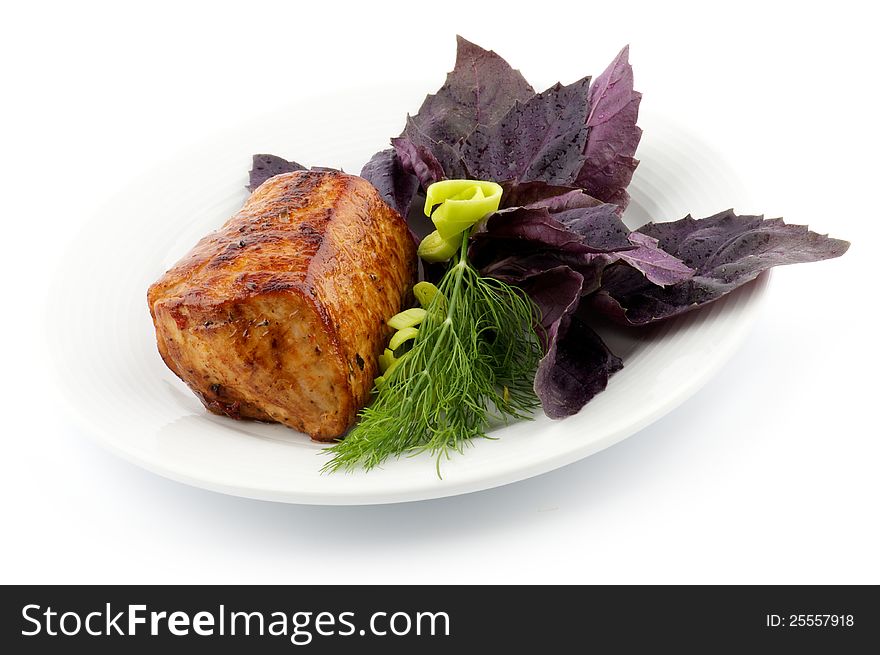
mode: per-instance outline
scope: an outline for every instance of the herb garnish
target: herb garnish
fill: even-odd
[[[329,448],[333,457],[323,468],[324,472],[361,467],[368,470],[381,464],[391,457],[428,451],[436,456],[438,475],[442,458],[461,451],[472,438],[485,437],[491,421],[528,418],[538,403],[533,387],[535,369],[543,353],[534,327],[540,318],[536,306],[521,290],[494,279],[481,277],[467,260],[468,230],[460,247],[439,285],[439,292],[432,298],[411,350],[387,373],[373,403],[361,411],[359,422],[342,441]]]

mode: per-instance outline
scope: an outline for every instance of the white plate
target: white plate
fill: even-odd
[[[422,84],[391,89],[364,89],[313,99],[224,132],[202,147],[183,154],[112,198],[77,238],[59,271],[50,299],[52,316],[64,316],[64,329],[51,330],[51,347],[72,415],[90,435],[121,456],[161,475],[203,488],[253,498],[308,504],[365,504],[410,501],[466,493],[502,485],[553,470],[612,445],[666,414],[698,390],[730,357],[751,326],[768,279],[766,275],[712,306],[654,328],[604,333],[612,350],[624,359],[625,368],[612,378],[608,388],[575,417],[556,422],[543,417],[506,427],[442,465],[443,479],[437,478],[433,460],[427,455],[390,462],[382,469],[366,473],[321,475],[322,447],[300,434],[280,426],[236,421],[208,414],[189,390],[164,366],[157,352],[145,298],[147,286],[203,236],[233,214],[243,204],[251,153],[272,152],[312,165],[340,166],[355,174],[365,160],[399,130],[406,112],[416,110],[427,88]],[[633,201],[626,218],[633,228],[649,219],[674,220],[691,211],[699,217],[747,201],[736,179],[722,166],[722,158],[671,122],[643,111],[644,138],[639,153],[642,163],[631,186]]]

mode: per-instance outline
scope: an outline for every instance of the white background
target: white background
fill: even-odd
[[[0,582],[282,582],[286,583],[625,582],[880,583],[877,308],[877,36],[862,3],[544,3],[410,3],[148,3],[136,9],[121,3],[15,3],[0,19],[2,170],[3,393]],[[470,496],[405,505],[349,508],[285,506],[218,495],[165,480],[109,455],[71,425],[60,411],[44,344],[46,330],[65,330],[65,318],[46,310],[46,288],[58,271],[54,261],[105,196],[194,143],[223,134],[224,127],[303,97],[365,84],[424,79],[425,92],[438,88],[453,61],[455,32],[502,54],[537,87],[598,73],[623,44],[629,43],[644,115],[653,110],[675,115],[732,167],[760,205],[737,210],[775,215],[853,241],[850,252],[840,260],[776,270],[760,320],[736,357],[701,392],[665,418],[609,450],[542,477]],[[717,207],[694,207],[696,214],[727,208],[736,198],[719,198]]]

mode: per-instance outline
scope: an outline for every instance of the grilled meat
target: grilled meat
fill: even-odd
[[[255,190],[242,209],[217,231],[206,236],[170,270],[148,289],[148,302],[156,330],[159,351],[167,366],[191,387],[210,411],[235,418],[275,421],[304,432],[317,440],[331,440],[344,434],[368,398],[380,355],[391,332],[385,322],[401,309],[414,282],[416,270],[415,247],[404,220],[384,202],[371,184],[361,178],[338,172],[299,171],[272,177]]]

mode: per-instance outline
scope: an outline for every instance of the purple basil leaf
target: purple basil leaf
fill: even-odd
[[[596,199],[579,189],[573,189],[565,193],[553,197],[535,201],[526,205],[527,208],[543,207],[547,208],[551,213],[559,212],[571,209],[577,209],[597,207],[603,204],[600,200]]]
[[[631,179],[638,162],[634,157],[641,135],[641,129],[636,125],[641,94],[633,90],[633,72],[628,60],[629,46],[625,46],[603,73],[594,80],[589,92],[590,113],[587,119],[588,134],[585,155],[585,163],[574,181],[590,195],[607,202],[619,205],[623,209],[628,204],[629,198],[625,190]]]
[[[411,116],[407,116],[406,128],[400,138],[408,139],[415,147],[431,155],[441,169],[446,178],[465,179],[470,176],[457,148],[443,141],[436,141],[423,132],[416,124]]]
[[[599,289],[602,273],[605,267],[609,265],[609,259],[607,255],[580,254],[546,250],[532,251],[509,247],[505,256],[490,261],[477,269],[485,277],[492,277],[508,284],[518,285],[528,279],[560,266],[566,267],[582,275],[581,295],[592,294]]]
[[[575,315],[582,296],[583,277],[568,267],[559,267],[542,272],[524,281],[521,286],[542,311],[542,331],[546,352],[538,366],[535,379],[535,391],[541,401],[544,412],[551,418],[560,419],[577,413],[588,401],[605,388],[609,377],[623,366],[621,360],[610,353],[599,337]]]
[[[600,274],[607,265],[618,260],[621,252],[638,250],[638,245],[630,241],[629,232],[616,213],[616,207],[604,204],[594,207],[584,207],[551,213],[546,207],[530,208],[520,207],[498,211],[479,221],[472,231],[469,258],[482,275],[494,277],[508,283],[517,283],[531,276],[559,266],[566,266],[578,272],[589,282],[584,284],[590,294],[597,289]]]
[[[631,104],[634,92],[633,70],[629,62],[629,45],[623,47],[603,73],[596,77],[590,89],[591,110],[587,122],[590,127],[596,126],[608,121]]]
[[[628,239],[629,232],[615,212],[614,205],[597,206],[566,210],[552,214],[544,207],[531,209],[522,207],[500,210],[479,221],[472,231],[472,242],[469,252],[476,265],[481,267],[492,261],[510,254],[526,254],[544,248],[556,254],[604,253],[636,249]]]
[[[588,97],[590,78],[586,77],[566,87],[558,84],[522,103],[516,102],[502,119],[492,124],[479,124],[461,146],[462,157],[470,173],[478,179],[499,180],[511,180],[517,182],[542,181],[552,185],[567,185],[573,182],[584,165],[587,136]]]
[[[522,206],[528,208],[546,207],[551,213],[560,210],[596,206],[603,203],[585,193],[580,189],[566,186],[551,185],[541,181],[536,181],[520,183],[506,181],[501,183],[503,191],[501,201],[501,209]]]
[[[660,248],[658,240],[640,232],[634,232],[629,235],[629,241],[638,246],[635,250],[617,252],[613,256],[626,263],[642,273],[646,279],[656,285],[664,287],[691,279],[696,272],[679,259]]]
[[[556,267],[541,271],[522,280],[518,285],[525,291],[540,310],[542,328],[539,332],[546,353],[549,350],[557,335],[557,330],[563,318],[569,316],[577,309],[582,294],[583,276],[565,265]]]
[[[573,268],[560,253],[545,250],[523,249],[517,248],[511,244],[507,244],[507,248],[498,256],[494,258],[489,258],[483,263],[473,259],[473,255],[469,257],[472,263],[483,277],[492,277],[508,284],[518,284],[531,277],[536,276],[546,271],[563,266]],[[474,244],[469,252],[474,253]]]
[[[560,326],[556,342],[537,369],[535,380],[535,389],[545,413],[552,419],[561,419],[575,414],[594,397],[606,388],[609,378],[623,367],[622,360],[609,351],[606,345],[594,331],[576,315],[572,315],[567,324]]]
[[[601,205],[581,207],[554,212],[552,216],[561,223],[569,230],[579,234],[591,252],[617,252],[625,250],[631,250],[636,247],[629,239],[630,231],[620,219],[616,206],[609,204],[599,204]]]
[[[408,137],[396,137],[391,140],[392,145],[404,170],[413,174],[417,177],[422,187],[426,188],[432,184],[444,178],[444,170],[441,164],[427,147],[415,145]]]
[[[526,101],[534,95],[534,90],[520,73],[493,51],[488,51],[458,36],[455,68],[447,75],[445,84],[435,94],[427,96],[418,113],[411,120],[425,136],[436,142],[442,142],[454,146],[474,129],[478,123],[491,124],[501,119],[516,101]]]
[[[413,198],[418,188],[418,180],[415,175],[404,171],[395,151],[390,148],[377,153],[366,163],[361,171],[360,176],[372,183],[380,193],[386,203],[406,218]]]
[[[264,182],[271,177],[281,174],[296,171],[306,170],[305,167],[296,162],[286,160],[280,157],[269,154],[255,154],[252,158],[252,168],[249,174],[249,184],[247,188],[252,192]]]
[[[782,219],[764,219],[760,216],[738,216],[731,209],[697,221],[689,216],[671,223],[650,223],[637,231],[658,240],[658,246],[696,271],[692,279],[665,287],[657,286],[631,267],[618,264],[608,267],[603,274],[602,288],[591,300],[594,308],[625,324],[641,325],[680,314],[714,301],[755,278],[762,272],[774,266],[823,260],[840,256],[848,249],[850,243],[812,232],[805,226],[785,224]]]
[[[546,208],[528,209],[522,207],[497,211],[479,222],[472,232],[475,247],[482,243],[503,240],[522,240],[530,242],[529,248],[544,247],[561,251],[584,252],[592,251],[584,243],[583,238],[577,233],[567,229],[565,225],[552,216]]]

